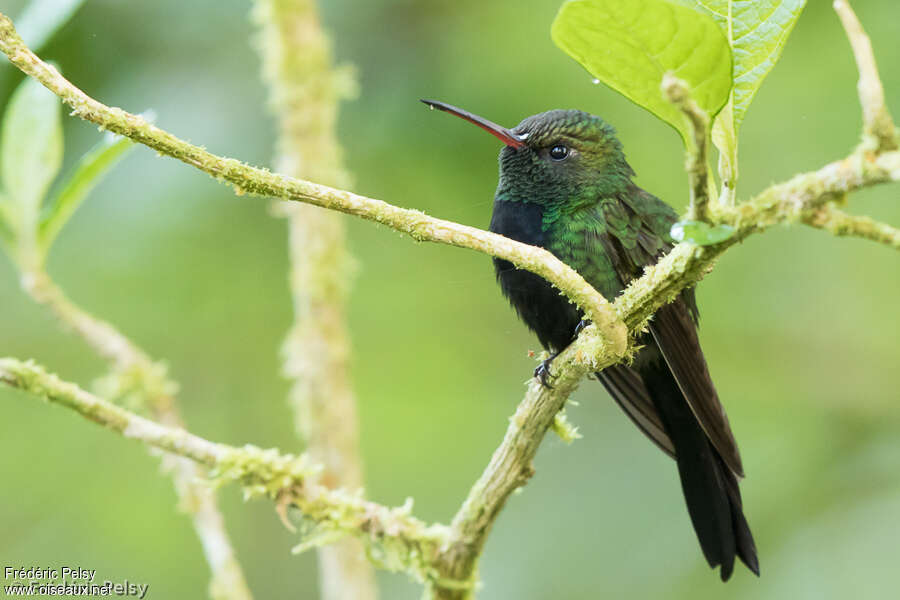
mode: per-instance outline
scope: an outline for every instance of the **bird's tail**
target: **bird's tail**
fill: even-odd
[[[665,363],[660,361],[658,368],[645,370],[644,381],[675,449],[677,463],[689,514],[704,554],[711,567],[720,566],[721,580],[726,581],[731,576],[736,555],[753,572],[759,576],[759,565],[754,541],[747,522],[743,514],[741,498],[736,477],[726,465],[706,436]]]

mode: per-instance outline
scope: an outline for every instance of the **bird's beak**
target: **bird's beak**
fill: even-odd
[[[525,146],[525,140],[526,136],[515,134],[510,130],[469,112],[448,104],[437,101],[422,99],[421,101],[432,109],[438,109],[452,114],[472,123],[498,138],[506,145],[517,149]]]

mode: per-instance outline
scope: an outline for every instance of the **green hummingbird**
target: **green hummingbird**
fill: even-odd
[[[544,248],[572,267],[611,302],[648,265],[656,263],[674,244],[669,232],[678,215],[669,205],[637,186],[615,130],[601,118],[578,110],[553,110],[528,117],[511,130],[441,101],[422,100],[427,105],[465,119],[497,137],[504,145],[499,156],[500,173],[489,230],[524,243]],[[760,573],[755,545],[743,511],[738,481],[744,474],[738,448],[709,373],[697,336],[698,312],[692,287],[656,312],[647,331],[637,338],[641,347],[631,365],[617,364],[595,375],[636,426],[677,463],[688,511],[706,559],[712,568],[719,566],[723,582],[731,576],[736,555],[755,575]],[[584,314],[541,277],[495,257],[495,275],[503,293],[551,356],[534,371],[544,385],[549,385],[551,359],[571,343],[584,323]]]

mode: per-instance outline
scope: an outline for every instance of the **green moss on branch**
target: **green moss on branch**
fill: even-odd
[[[532,382],[493,457],[449,527],[427,526],[399,509],[390,509],[313,484],[303,470],[274,479],[266,461],[241,471],[240,480],[258,493],[286,497],[329,532],[346,533],[361,539],[373,555],[390,557],[384,563],[414,572],[428,583],[432,597],[462,599],[473,595],[478,557],[493,523],[511,493],[524,484],[532,474],[532,460],[543,437],[583,376],[626,358],[631,350],[629,338],[643,327],[656,309],[708,273],[721,253],[748,236],[782,222],[813,222],[822,218],[826,203],[851,191],[900,178],[900,152],[890,149],[891,129],[885,126],[886,109],[869,113],[882,115],[877,122],[867,118],[867,135],[878,136],[880,143],[865,145],[845,159],[771,187],[737,207],[707,206],[711,222],[732,225],[737,233],[720,244],[700,247],[682,242],[624,291],[613,306],[577,274],[548,252],[474,228],[439,219],[350,192],[276,174],[209,153],[145,122],[139,117],[92,100],[27,50],[7,18],[0,15],[0,49],[22,70],[40,81],[72,107],[74,114],[180,160],[234,186],[239,191],[303,202],[385,224],[418,240],[464,247],[504,259],[546,278],[583,309],[594,324],[584,329],[576,341],[554,361],[554,388],[550,391]],[[46,390],[46,378],[8,374],[21,369],[21,363],[0,362],[0,380],[22,387],[29,387],[110,427],[208,465],[234,464],[233,458],[223,459],[227,448],[150,422],[131,420],[129,415],[85,398],[67,387],[54,397]],[[852,225],[835,213],[830,216],[837,232],[851,232],[893,246],[896,240],[889,226],[855,217]],[[862,60],[859,67],[878,78],[873,66]],[[700,186],[693,180],[694,197],[700,197]],[[878,103],[863,102],[872,109]]]
[[[352,535],[361,540],[371,554],[381,557],[384,565],[418,574],[424,582],[435,578],[431,563],[450,535],[448,529],[440,525],[428,525],[410,515],[407,507],[389,508],[339,490],[331,490],[313,481],[319,468],[305,457],[282,454],[274,450],[264,450],[251,446],[237,447],[211,442],[179,428],[166,427],[115,405],[51,374],[36,364],[3,357],[0,361],[0,382],[74,411],[84,417],[113,431],[161,450],[191,459],[213,470],[215,480],[221,483],[238,482],[250,497],[263,496],[292,504],[322,527],[344,535]]]
[[[517,266],[540,275],[555,285],[583,309],[615,347],[624,353],[626,346],[626,332],[623,322],[619,321],[609,302],[572,269],[546,250],[526,245],[486,231],[431,217],[417,210],[400,208],[382,201],[323,185],[274,173],[247,165],[237,160],[216,156],[200,147],[190,144],[134,115],[119,108],[106,106],[90,97],[69,82],[52,66],[42,61],[25,46],[8,17],[0,13],[0,48],[14,65],[40,82],[72,108],[72,114],[108,130],[130,138],[163,154],[180,160],[232,185],[238,194],[247,193],[303,202],[349,214],[386,225],[419,241],[428,241],[471,249],[508,260]]]

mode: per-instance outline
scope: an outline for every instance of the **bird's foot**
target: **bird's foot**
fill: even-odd
[[[592,324],[593,323],[589,320],[581,320],[577,326],[576,327],[574,333],[574,337],[577,337],[584,328]]]
[[[553,353],[546,359],[541,362],[535,369],[533,374],[540,382],[542,386],[548,389],[554,389],[549,383],[549,379],[553,376],[550,371],[550,366],[553,360],[557,357],[558,353]]]

